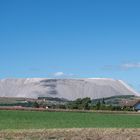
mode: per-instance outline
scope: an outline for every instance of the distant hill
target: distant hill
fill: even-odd
[[[102,103],[104,101],[106,105],[109,105],[116,106],[120,105],[121,102],[126,101],[132,101],[140,99],[139,97],[132,95],[122,95],[118,96],[114,96],[105,98],[95,99],[92,100],[92,103],[96,105],[98,102]]]
[[[36,78],[28,78],[26,79],[4,79],[0,80],[0,96],[3,97],[23,97],[30,98],[47,97],[60,98],[64,99],[73,100],[79,98],[89,97],[93,99],[104,98],[113,96],[128,95],[138,95],[138,93],[132,89],[132,88],[122,81],[121,80],[117,80],[104,78],[96,78],[76,79],[56,79]]]

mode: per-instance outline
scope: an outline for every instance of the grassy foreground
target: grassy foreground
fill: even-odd
[[[92,113],[86,113],[66,112],[47,112],[27,111],[2,111],[1,109],[0,114],[0,130],[9,129],[36,129],[65,128],[140,128],[140,115],[118,114],[112,114]]]

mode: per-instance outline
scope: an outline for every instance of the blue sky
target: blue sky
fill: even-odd
[[[59,78],[64,77],[74,78],[97,77],[103,77],[121,79],[134,87],[140,91],[140,31],[140,0],[11,0],[0,0],[0,78],[19,77],[17,78],[26,77],[55,77]]]

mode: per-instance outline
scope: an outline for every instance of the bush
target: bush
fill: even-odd
[[[39,108],[39,104],[36,102],[34,102],[32,106],[32,107],[37,108]]]
[[[74,109],[85,110],[89,110],[90,108],[91,99],[87,97],[82,99],[80,98],[76,99],[76,100],[69,103],[68,103],[67,107],[70,109]]]

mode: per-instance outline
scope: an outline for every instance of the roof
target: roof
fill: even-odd
[[[126,100],[123,101],[119,104],[122,106],[130,107],[134,107],[136,104],[140,103],[140,99],[138,100],[128,100],[130,101]]]

